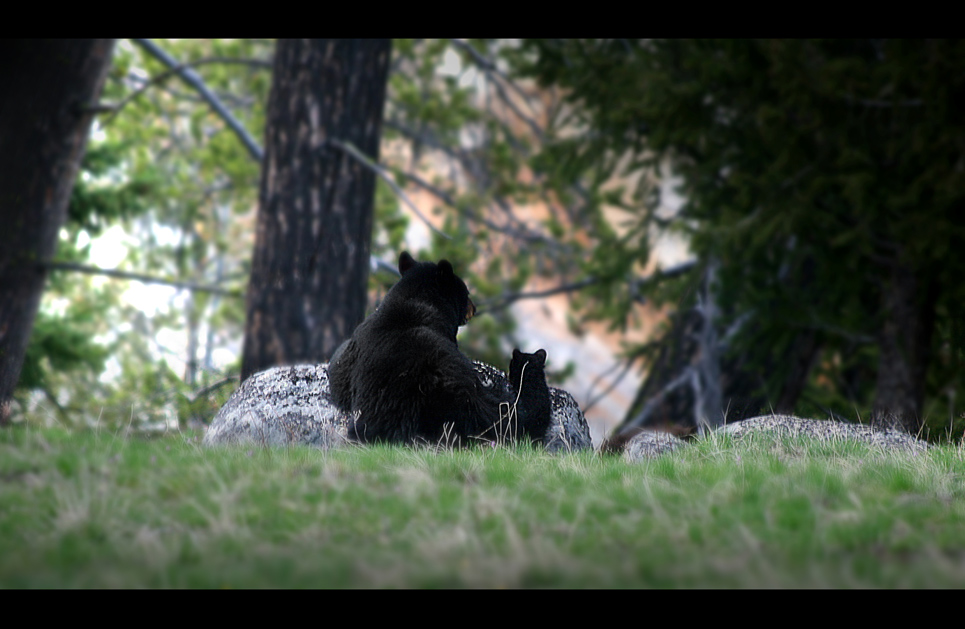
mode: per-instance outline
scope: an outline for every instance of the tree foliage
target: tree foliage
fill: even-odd
[[[250,248],[250,229],[259,165],[237,148],[234,133],[173,72],[130,40],[118,43],[101,102],[112,109],[99,117],[69,205],[68,221],[60,235],[57,260],[87,267],[103,267],[150,278],[213,287],[224,294],[113,280],[68,268],[52,269],[39,316],[41,335],[33,335],[28,353],[29,370],[19,384],[18,399],[26,412],[53,400],[57,419],[74,423],[169,419],[170,413],[162,409],[193,398],[192,390],[216,383],[231,372],[231,364],[215,358],[220,348],[238,341],[244,314],[241,298]],[[271,52],[271,41],[182,40],[175,44],[176,54],[231,104],[233,114],[256,132],[264,119],[263,107],[271,74],[265,60]]]
[[[641,409],[673,383],[696,392],[685,403],[728,406],[740,396],[749,413],[770,410],[890,419],[912,428],[921,417],[938,426],[959,420],[965,338],[957,251],[962,250],[963,122],[958,116],[965,93],[965,48],[957,41],[805,40],[472,40],[396,40],[393,44],[379,161],[367,165],[377,173],[369,310],[395,277],[390,268],[403,247],[422,259],[449,258],[467,279],[481,312],[461,345],[473,356],[500,365],[517,339],[510,306],[525,297],[570,293],[575,331],[594,318],[619,331],[634,331],[644,303],[675,311],[664,338],[627,346],[626,358],[669,365],[646,381],[627,419],[640,420]],[[168,298],[156,307],[131,303],[117,281],[54,270],[40,315],[58,321],[60,338],[79,338],[74,359],[38,334],[36,379],[22,381],[22,399],[38,383],[63,405],[98,395],[97,413],[127,414],[175,402],[182,416],[205,416],[206,391],[237,373],[260,165],[238,133],[180,73],[190,68],[251,138],[263,138],[274,43],[266,40],[185,40],[156,42],[176,63],[162,62],[141,41],[120,42],[103,99],[117,110],[101,117],[61,241],[61,260],[90,264],[107,236],[124,227],[122,270],[220,290],[152,289]],[[655,243],[669,236],[684,238],[694,261],[665,268],[653,265]],[[675,212],[663,204],[673,186],[685,201]]]
[[[238,361],[213,360],[219,349],[239,350],[244,312],[241,297],[249,271],[253,237],[253,215],[259,166],[236,133],[178,73],[190,69],[252,137],[262,138],[274,42],[217,40],[146,42],[121,41],[103,100],[115,109],[102,117],[92,147],[103,155],[116,150],[124,155],[119,163],[91,158],[75,196],[77,218],[62,235],[62,260],[89,264],[107,236],[123,233],[123,257],[107,265],[143,277],[216,290],[178,289],[151,284],[152,304],[131,303],[129,285],[64,269],[56,271],[44,307],[73,329],[77,294],[103,294],[93,326],[82,334],[109,356],[103,370],[94,359],[74,363],[74,372],[54,368],[46,357],[51,347],[38,344],[36,353],[45,377],[20,383],[23,408],[36,408],[36,396],[27,395],[42,380],[46,399],[56,399],[75,416],[86,415],[88,421],[112,418],[127,422],[132,414],[144,419],[164,419],[154,409],[179,402],[182,422],[186,406],[197,406],[198,395],[237,373]],[[505,297],[519,290],[536,265],[551,268],[539,254],[555,240],[514,214],[512,202],[537,189],[520,185],[514,171],[525,167],[526,130],[507,122],[505,99],[494,98],[476,64],[500,44],[497,40],[475,42],[400,40],[393,51],[381,162],[375,165],[382,177],[377,184],[372,253],[380,268],[391,267],[403,247],[426,259],[448,257],[465,272],[483,306],[491,298],[490,316],[477,318],[468,351],[499,364],[509,355],[504,335],[513,325]],[[430,237],[413,236],[405,196],[422,193],[438,201],[428,220],[440,230]],[[372,273],[370,310],[394,278],[393,273]],[[445,73],[439,69],[455,57],[461,59],[461,69]],[[150,51],[163,48],[165,62]],[[126,195],[137,189],[136,201]]]
[[[0,143],[5,147],[0,159],[0,201],[4,209],[5,228],[0,234],[0,427],[10,423],[11,403],[20,374],[48,270],[46,266],[56,250],[57,237],[66,215],[68,198],[87,144],[89,130],[115,42],[109,39],[77,39],[73,40],[4,40],[1,51],[7,62],[0,76],[5,95],[0,105]]]
[[[692,272],[691,287],[713,260],[721,265],[713,293],[722,314],[716,324],[723,333],[739,323],[730,350],[749,358],[744,368],[758,374],[764,399],[777,401],[795,366],[788,352],[805,335],[816,335],[816,352],[801,400],[844,414],[853,404],[861,412],[894,413],[907,429],[929,415],[939,420],[939,395],[961,389],[961,337],[953,338],[960,319],[959,255],[965,235],[963,218],[965,128],[958,113],[965,104],[965,47],[958,41],[843,40],[827,41],[784,40],[631,41],[542,40],[526,42],[532,57],[525,70],[545,83],[568,87],[572,106],[581,113],[587,132],[569,147],[588,162],[624,155],[629,167],[677,174],[685,204],[672,219],[658,216],[659,196],[638,196],[632,231],[666,227],[684,231],[700,263]],[[636,247],[616,240],[614,249],[598,250],[597,258],[630,271]],[[888,395],[904,386],[904,398]]]

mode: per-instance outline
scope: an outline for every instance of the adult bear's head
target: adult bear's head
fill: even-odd
[[[475,306],[469,296],[468,288],[462,279],[454,273],[452,265],[446,260],[442,260],[438,263],[428,262],[418,262],[406,251],[402,251],[399,260],[399,270],[402,277],[386,296],[386,302],[392,294],[392,300],[412,300],[428,303],[444,315],[447,321],[456,327],[464,325],[475,315]]]

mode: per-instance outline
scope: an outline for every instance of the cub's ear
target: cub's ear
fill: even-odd
[[[534,354],[541,364],[545,364],[546,359],[547,355],[546,351],[542,349],[538,349]]]
[[[521,353],[521,352],[518,348],[514,348],[512,353],[513,357],[514,360],[518,358]]]
[[[412,257],[407,251],[403,251],[400,256],[399,261],[399,268],[400,274],[403,274],[411,268],[416,265],[416,261]]]
[[[451,264],[448,260],[441,260],[438,264],[439,269],[443,275],[451,275],[455,273]]]

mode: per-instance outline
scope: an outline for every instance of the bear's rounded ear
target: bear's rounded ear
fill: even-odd
[[[534,354],[540,362],[541,364],[545,364],[546,358],[547,358],[547,354],[545,350],[541,349],[539,349]]]
[[[521,353],[521,352],[518,348],[514,348],[512,353],[513,357],[514,360],[518,358]]]
[[[444,259],[439,262],[438,265],[439,270],[445,275],[454,274],[453,268],[449,261]]]
[[[403,251],[400,255],[399,262],[399,268],[400,274],[404,274],[417,263],[407,251]]]

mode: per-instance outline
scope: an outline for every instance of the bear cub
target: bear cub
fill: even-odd
[[[527,434],[545,436],[549,428],[551,415],[551,399],[545,376],[546,350],[540,349],[532,354],[523,353],[517,347],[513,352],[509,370],[509,383],[516,396],[511,406],[505,405],[506,412],[501,412],[501,419],[515,416],[520,425],[527,427]],[[534,439],[534,443],[542,442]]]
[[[476,312],[467,287],[446,259],[436,263],[415,261],[408,252],[401,253],[399,263],[401,278],[387,293],[377,310],[358,326],[351,337],[337,349],[329,364],[329,378],[333,402],[351,415],[349,437],[359,442],[417,443],[469,445],[475,441],[513,441],[525,437],[542,444],[550,421],[549,395],[543,370],[546,354],[543,350],[531,355],[515,352],[510,367],[511,374],[518,368],[518,376],[508,392],[496,384],[485,385],[471,360],[459,350],[456,338],[457,329],[468,322]]]

